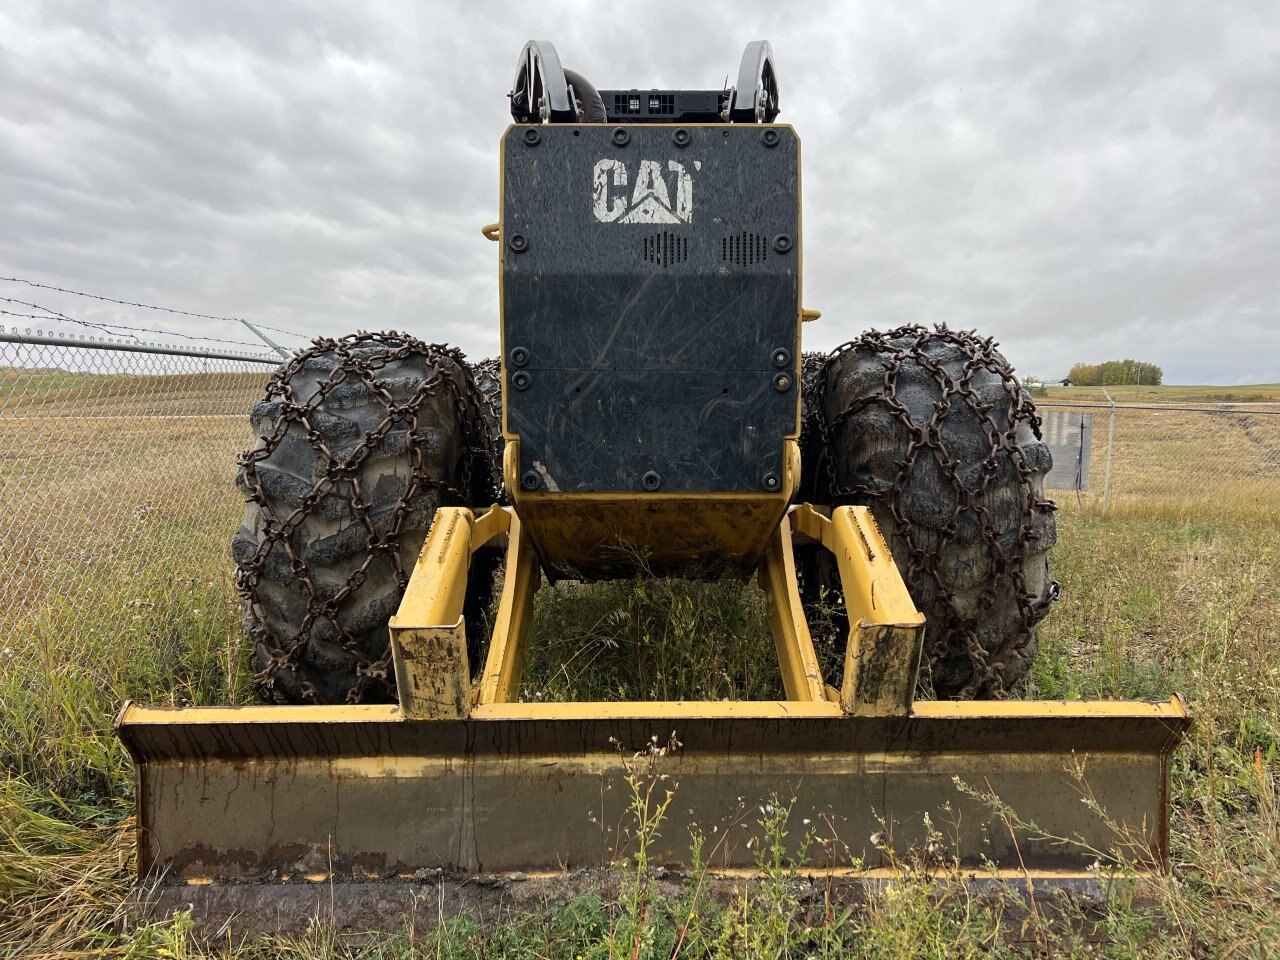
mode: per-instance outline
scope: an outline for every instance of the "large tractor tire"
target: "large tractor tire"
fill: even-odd
[[[999,698],[1013,691],[1028,673],[1037,651],[1036,627],[1058,595],[1058,586],[1049,576],[1047,554],[1056,539],[1054,505],[1043,497],[1043,480],[1052,463],[1031,399],[991,340],[965,332],[909,326],[886,333],[871,332],[839,348],[825,360],[808,360],[804,494],[819,503],[869,505],[916,604],[927,617],[921,684],[939,698]],[[810,578],[838,598],[838,579],[833,562],[810,564]]]
[[[297,703],[383,702],[395,697],[386,626],[397,607],[437,508],[443,505],[485,506],[496,496],[484,401],[461,352],[392,332],[317,340],[278,370],[250,417],[259,441],[239,458],[238,486],[247,499],[243,522],[231,543],[248,634],[254,643],[255,680],[269,697]],[[482,637],[481,621],[493,580],[472,577],[477,586],[467,601],[468,639],[474,649]]]

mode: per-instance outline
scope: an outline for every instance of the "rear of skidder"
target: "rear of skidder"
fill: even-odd
[[[883,836],[899,851],[926,842],[926,822],[943,825],[963,864],[1035,880],[1079,882],[1100,851],[1119,845],[1154,871],[1168,856],[1168,759],[1190,723],[1184,702],[1043,702],[1008,699],[1035,656],[1035,627],[1058,594],[1046,566],[1054,519],[1041,487],[1049,462],[1030,400],[991,341],[939,327],[864,334],[825,358],[802,355],[803,306],[800,139],[778,117],[778,80],[768,43],[749,44],[733,87],[707,91],[600,91],[561,64],[551,44],[531,41],[521,53],[501,150],[501,219],[484,230],[500,251],[501,365],[471,368],[459,353],[398,333],[319,340],[280,369],[253,418],[261,439],[240,461],[247,516],[232,545],[262,687],[290,705],[165,709],[126,704],[116,725],[138,768],[139,875],[195,889],[256,882],[406,880],[424,870],[553,872],[614,859],[616,836],[589,824],[618,822],[627,795],[619,752],[646,751],[653,774],[670,774],[680,793],[655,855],[664,864],[689,861],[689,825],[726,822],[743,798],[795,797],[793,815],[832,825],[848,849],[815,851],[812,868],[878,864]],[[520,702],[521,672],[539,582],[631,577],[639,567],[665,576],[755,576],[768,598],[785,700],[575,703]],[[816,596],[837,597],[848,624],[839,686],[824,681],[804,609]],[[718,850],[715,868],[754,866],[746,832]],[[1016,829],[982,796],[994,797],[1036,828]]]

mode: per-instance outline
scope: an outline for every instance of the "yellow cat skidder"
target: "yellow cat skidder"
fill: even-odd
[[[138,768],[139,872],[193,895],[251,899],[267,884],[326,880],[326,891],[442,870],[460,874],[553,871],[608,861],[615,837],[590,822],[616,822],[625,798],[618,752],[658,742],[672,747],[652,762],[680,785],[655,857],[662,863],[688,859],[688,823],[716,824],[744,798],[796,797],[794,815],[833,825],[853,857],[875,867],[878,835],[907,851],[940,823],[963,863],[1039,880],[1083,878],[1096,853],[1124,844],[1128,858],[1153,870],[1167,857],[1168,758],[1190,722],[1184,703],[1005,700],[1035,656],[1035,627],[1058,594],[1045,562],[1056,528],[1041,482],[1051,463],[1032,404],[992,341],[938,327],[865,334],[826,356],[802,356],[802,248],[799,138],[778,116],[778,85],[768,44],[750,43],[734,86],[724,91],[600,90],[561,65],[550,43],[530,42],[521,54],[501,151],[501,221],[483,229],[500,251],[501,362],[469,367],[459,352],[396,333],[318,340],[279,369],[251,418],[260,439],[241,459],[239,482],[248,506],[233,548],[261,685],[282,705],[165,709],[126,704],[117,727]],[[521,670],[539,582],[633,576],[640,564],[662,576],[755,576],[768,595],[784,700],[761,702],[521,702]],[[824,590],[841,596],[848,624],[843,663],[820,664],[805,618],[805,600]],[[716,867],[752,866],[746,832],[718,850]],[[998,797],[1023,828],[974,793]]]

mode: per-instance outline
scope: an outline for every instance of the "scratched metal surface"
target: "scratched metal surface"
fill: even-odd
[[[616,145],[612,125],[541,126],[534,145],[524,140],[529,127],[511,127],[505,143],[503,246],[504,393],[508,429],[520,437],[521,473],[536,471],[543,490],[639,493],[645,473],[657,472],[663,492],[760,492],[764,476],[781,472],[783,439],[797,431],[800,275],[798,142],[789,127],[685,126],[690,143],[676,147],[671,126],[628,126],[629,143]],[[792,374],[791,388],[780,392],[773,381],[781,371]],[[510,359],[516,347],[529,351],[527,363],[517,367]],[[773,362],[779,347],[791,355],[784,367]],[[530,378],[525,390],[512,382],[519,371]],[[776,145],[764,146],[765,130],[777,132]],[[774,246],[780,235],[791,241],[785,253]],[[515,237],[524,237],[523,253],[512,250]]]

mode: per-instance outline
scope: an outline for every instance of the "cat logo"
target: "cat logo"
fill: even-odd
[[[628,171],[624,163],[616,159],[600,159],[593,169],[593,214],[598,221],[605,223],[673,224],[693,222],[693,177],[684,164],[673,160],[667,161],[665,172],[660,161],[640,160],[633,187],[629,189]],[[694,172],[701,170],[701,161],[692,161]]]

